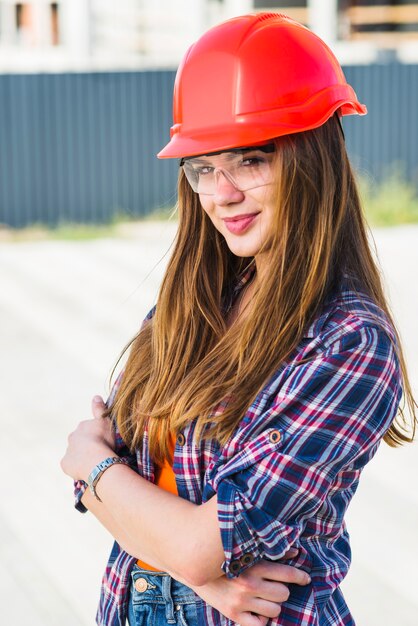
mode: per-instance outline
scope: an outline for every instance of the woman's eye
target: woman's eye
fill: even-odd
[[[266,161],[265,159],[261,157],[252,156],[246,158],[242,160],[241,165],[241,166],[246,167],[257,167],[265,163]]]
[[[207,175],[213,173],[214,168],[211,166],[202,166],[195,168],[195,174],[198,176],[202,176]]]

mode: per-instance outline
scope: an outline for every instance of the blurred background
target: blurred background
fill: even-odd
[[[418,4],[409,1],[287,0],[283,2],[263,0],[156,0],[149,2],[138,0],[63,0],[53,3],[43,0],[22,3],[11,0],[0,0],[0,223],[17,229],[35,223],[56,226],[67,222],[110,223],[121,216],[140,217],[173,205],[177,166],[176,160],[158,160],[154,156],[169,139],[175,69],[188,46],[213,24],[240,13],[265,10],[281,11],[310,26],[333,47],[361,101],[368,105],[369,115],[362,119],[344,117],[347,144],[377,222],[418,220],[418,211],[412,201],[418,190]],[[388,216],[388,185],[398,201],[397,216]]]
[[[93,626],[99,587],[111,540],[88,514],[83,516],[72,509],[71,483],[58,468],[69,430],[90,414],[90,398],[97,393],[107,394],[110,372],[119,354],[154,303],[177,225],[170,216],[175,200],[178,162],[154,157],[169,139],[175,69],[188,46],[213,24],[242,13],[267,10],[282,12],[309,26],[331,45],[369,115],[343,119],[349,153],[357,172],[375,250],[404,343],[414,389],[418,394],[418,285],[418,1],[270,0],[61,0],[57,2],[0,0],[0,339],[3,357],[0,362],[2,453],[0,457],[3,496],[0,500],[0,598],[4,623],[20,626]],[[347,517],[353,545],[353,565],[343,589],[359,626],[416,626],[418,610],[415,565],[418,555],[417,445],[392,450],[384,444],[367,470]]]

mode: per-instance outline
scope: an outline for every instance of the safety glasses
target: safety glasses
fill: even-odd
[[[275,149],[275,143],[270,143],[265,145],[241,148],[195,157],[183,158],[180,163],[187,179],[194,192],[206,195],[215,195],[221,174],[238,190],[245,191],[273,183],[273,164]]]

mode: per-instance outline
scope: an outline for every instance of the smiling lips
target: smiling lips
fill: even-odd
[[[255,213],[239,215],[233,217],[223,218],[226,228],[231,232],[235,234],[240,234],[246,231],[253,222],[259,213],[257,212]]]

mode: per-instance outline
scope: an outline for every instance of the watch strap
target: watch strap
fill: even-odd
[[[88,477],[87,482],[90,489],[95,498],[100,502],[102,502],[96,491],[96,487],[100,479],[106,470],[113,465],[118,464],[126,464],[125,460],[119,457],[113,456],[115,457],[109,457],[105,459],[96,465],[91,472]]]

